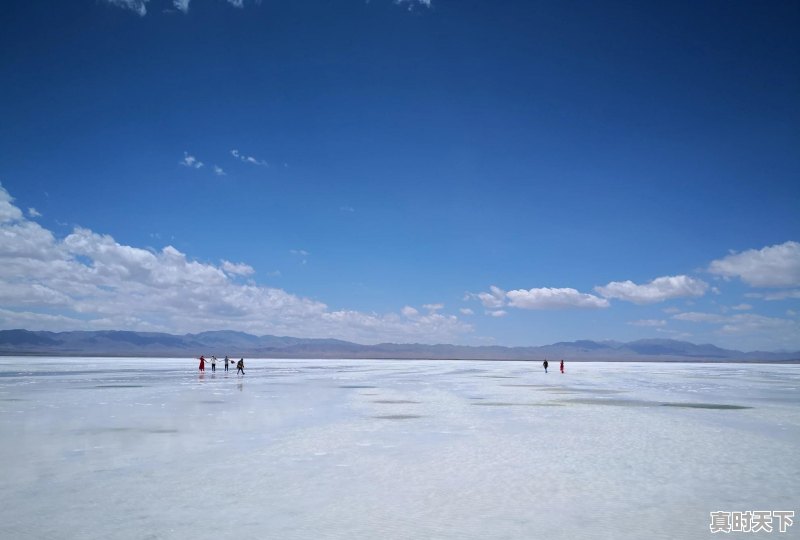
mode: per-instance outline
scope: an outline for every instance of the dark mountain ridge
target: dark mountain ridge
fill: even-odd
[[[105,356],[151,356],[156,357],[214,355],[221,357],[225,355],[272,358],[351,358],[398,359],[524,360],[563,359],[573,361],[662,361],[777,362],[800,362],[800,352],[745,352],[725,349],[709,344],[698,345],[689,342],[665,339],[644,339],[627,343],[581,340],[534,347],[472,346],[446,344],[388,343],[365,345],[329,338],[320,339],[265,335],[259,336],[233,331],[213,331],[180,335],[150,332],[112,331],[86,331],[52,332],[15,329],[0,331],[0,355]]]

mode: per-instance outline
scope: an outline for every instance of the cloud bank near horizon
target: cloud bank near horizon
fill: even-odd
[[[260,285],[248,279],[256,270],[243,262],[221,261],[219,265],[195,261],[170,245],[156,251],[120,244],[112,237],[79,226],[61,240],[50,231],[26,217],[6,190],[0,185],[0,297],[4,306],[0,309],[0,328],[25,328],[35,330],[89,330],[118,329],[188,333],[221,328],[253,333],[313,337],[334,337],[362,343],[376,343],[382,341],[415,341],[429,343],[455,341],[472,331],[472,326],[461,321],[457,316],[440,313],[438,308],[422,313],[414,309],[382,314],[330,309],[325,303],[293,294],[282,289]]]

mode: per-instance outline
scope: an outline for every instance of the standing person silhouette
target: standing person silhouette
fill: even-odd
[[[204,372],[205,370],[205,360],[203,356],[201,354],[199,365],[199,370],[200,372]]]
[[[216,357],[212,355],[211,360],[212,373],[213,372],[215,372],[216,362]]]
[[[545,372],[546,374],[549,364],[547,360],[544,360],[543,365]]]
[[[229,358],[226,354],[226,356],[224,360],[224,369],[227,373],[229,366]]]
[[[560,363],[560,370],[563,375],[564,372],[564,363],[563,358]]]
[[[242,357],[237,363],[237,376],[240,371],[241,371],[242,375],[244,375],[244,362]]]

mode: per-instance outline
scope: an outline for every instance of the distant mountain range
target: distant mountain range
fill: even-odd
[[[800,352],[746,352],[724,349],[708,344],[702,345],[667,339],[646,339],[626,343],[606,341],[601,342],[584,340],[534,347],[475,346],[382,343],[375,345],[363,345],[335,339],[313,339],[271,336],[258,336],[232,331],[213,331],[194,334],[176,335],[161,333],[118,331],[83,331],[61,332],[19,330],[0,330],[0,355],[109,356],[177,357],[206,355],[266,358],[430,359],[499,360],[523,360],[564,359],[570,361],[664,361],[691,362],[708,361],[731,362],[800,362]]]

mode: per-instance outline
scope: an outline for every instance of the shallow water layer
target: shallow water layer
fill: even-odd
[[[800,515],[800,391],[800,366],[723,364],[567,363],[567,373],[544,373],[538,364],[521,362],[297,360],[250,360],[244,377],[220,370],[199,375],[193,359],[85,359],[0,357],[0,470],[4,503],[0,507],[0,538],[121,539],[236,538],[325,539],[708,538],[711,511],[793,510]],[[780,537],[800,537],[798,524]]]

